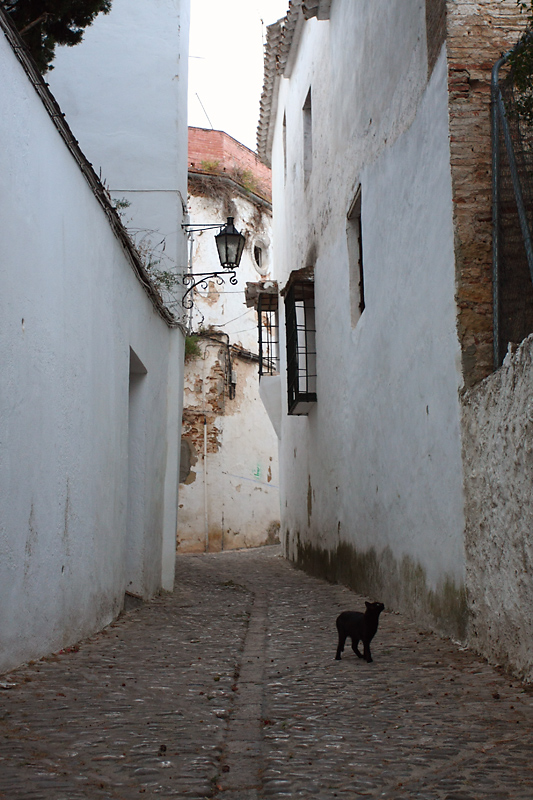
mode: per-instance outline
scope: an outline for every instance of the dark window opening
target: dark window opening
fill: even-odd
[[[288,412],[292,415],[307,415],[317,400],[316,387],[317,372],[316,365],[316,334],[314,292],[314,282],[310,280],[294,281],[287,292],[285,300],[287,346]]]
[[[359,189],[347,216],[347,238],[349,273],[349,287],[351,320],[351,324],[354,328],[365,308],[363,261],[362,227],[361,220],[361,189]]]
[[[260,270],[262,266],[263,255],[262,248],[256,245],[255,247],[254,245],[254,258],[256,263]]]
[[[313,149],[312,142],[312,112],[311,89],[309,89],[303,108],[303,156],[304,178],[306,184],[311,174]]]

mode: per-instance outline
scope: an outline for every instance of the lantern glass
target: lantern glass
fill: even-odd
[[[234,217],[228,217],[226,226],[215,237],[220,263],[223,268],[235,268],[239,266],[243,251],[245,242],[245,238],[242,234],[238,232],[233,223]]]

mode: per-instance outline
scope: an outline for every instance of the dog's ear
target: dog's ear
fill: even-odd
[[[372,605],[373,604],[367,601],[365,601],[365,605],[367,609],[371,609]]]

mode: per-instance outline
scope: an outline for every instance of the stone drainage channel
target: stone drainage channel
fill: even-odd
[[[368,664],[346,649],[341,662],[334,660],[336,645],[335,618],[342,609],[363,609],[363,599],[343,587],[316,580],[296,570],[280,557],[278,547],[178,558],[176,590],[127,613],[102,632],[70,648],[13,671],[0,679],[0,799],[5,800],[126,800],[140,797],[233,800],[262,800],[268,798],[385,798],[389,800],[530,800],[533,796],[533,697],[527,688],[465,650],[422,629],[396,613],[384,612],[372,648],[374,663]]]

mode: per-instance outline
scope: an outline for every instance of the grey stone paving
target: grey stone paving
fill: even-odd
[[[139,797],[232,800],[267,800],[271,798],[383,798],[395,800],[533,800],[533,697],[526,688],[449,642],[422,631],[398,614],[384,612],[372,648],[374,663],[368,664],[346,649],[341,662],[334,660],[336,645],[335,617],[342,610],[363,608],[363,600],[346,589],[310,578],[283,561],[275,547],[209,556],[183,556],[178,559],[177,590],[124,615],[104,631],[68,652],[57,654],[3,676],[0,697],[0,798],[6,800],[128,800]]]

